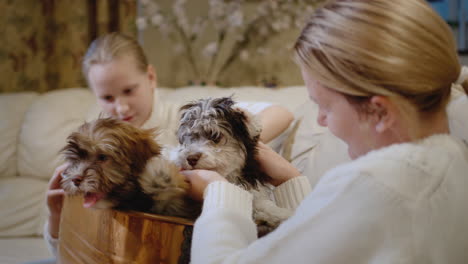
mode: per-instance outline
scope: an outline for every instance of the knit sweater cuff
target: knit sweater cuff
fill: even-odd
[[[244,215],[248,217],[252,217],[252,194],[245,190],[235,185],[225,181],[216,181],[209,184],[206,188],[204,194],[203,212],[207,212],[212,210],[221,209],[227,209],[231,211],[235,211]]]
[[[307,177],[303,176],[299,176],[291,179],[283,183],[275,188],[273,192],[275,197],[276,202],[279,207],[295,209],[300,204],[307,194],[311,193],[311,187]]]
[[[57,251],[59,239],[58,238],[56,239],[50,236],[49,229],[48,227],[49,223],[47,220],[44,226],[43,235],[47,243],[46,243],[50,253],[51,253],[55,256],[57,256]]]

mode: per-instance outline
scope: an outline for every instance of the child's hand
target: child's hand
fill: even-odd
[[[257,144],[258,152],[257,159],[261,166],[263,171],[272,178],[270,183],[277,186],[290,179],[302,175],[295,167],[264,143],[260,142]]]
[[[68,167],[68,163],[66,163],[56,168],[52,177],[49,182],[48,188],[46,196],[47,196],[47,206],[49,210],[50,215],[49,216],[49,231],[50,235],[54,238],[58,237],[60,219],[63,203],[64,191],[61,187],[60,183],[62,179],[61,173]]]
[[[185,170],[181,172],[191,184],[191,188],[189,194],[193,199],[201,201],[203,198],[204,191],[209,183],[216,181],[227,181],[226,179],[214,171],[206,170]]]

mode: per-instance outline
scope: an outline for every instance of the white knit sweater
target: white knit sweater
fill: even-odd
[[[249,194],[236,186],[223,182],[216,182],[209,185],[205,193],[205,201],[202,214],[195,224],[192,245],[192,263],[295,263],[459,263],[466,263],[468,259],[468,157],[468,148],[466,144],[448,135],[436,135],[416,143],[394,145],[368,154],[350,163],[337,167],[326,174],[296,210],[295,215],[281,225],[278,229],[261,239],[257,239],[255,225],[251,218],[252,202]],[[302,177],[285,183],[288,187],[295,186],[301,192],[300,184],[294,184],[306,179]],[[298,200],[297,194],[290,197]]]

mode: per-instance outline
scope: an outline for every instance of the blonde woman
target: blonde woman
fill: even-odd
[[[284,206],[296,208],[296,213],[273,232],[258,240],[252,218],[252,199],[247,192],[225,181],[223,177],[212,171],[186,171],[186,177],[191,181],[193,196],[204,200],[203,213],[195,223],[192,244],[192,263],[450,263],[465,263],[468,258],[468,191],[468,144],[450,135],[445,108],[450,95],[452,85],[460,75],[460,67],[451,30],[424,0],[336,0],[327,2],[312,15],[297,41],[295,47],[298,62],[310,97],[319,107],[318,123],[346,142],[351,162],[332,169],[323,176],[311,192],[307,187],[308,181],[294,167],[263,145],[259,156],[265,169],[275,180],[277,201]],[[468,90],[466,81],[463,85],[466,94]]]

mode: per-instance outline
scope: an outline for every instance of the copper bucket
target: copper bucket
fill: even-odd
[[[163,216],[133,211],[125,212],[115,210],[89,209],[83,208],[83,198],[79,196],[66,196],[61,218],[58,253],[58,263],[69,264],[75,263],[92,264],[115,263],[113,264],[134,263],[190,263],[190,251],[193,222],[183,218]]]

